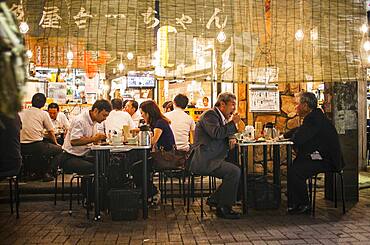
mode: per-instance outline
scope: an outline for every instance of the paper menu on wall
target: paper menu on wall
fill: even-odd
[[[279,91],[277,87],[278,86],[272,85],[274,86],[261,86],[251,85],[249,89],[249,111],[252,112],[279,112],[280,110],[280,104]]]

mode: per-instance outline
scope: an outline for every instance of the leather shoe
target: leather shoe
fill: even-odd
[[[231,207],[224,206],[222,207],[217,207],[216,212],[216,216],[220,218],[229,219],[240,219],[240,213],[235,212]]]
[[[292,208],[288,208],[288,214],[294,215],[305,214],[309,214],[311,213],[311,209],[310,205],[302,205]]]
[[[216,200],[212,197],[208,197],[206,201],[206,206],[207,204],[210,208],[217,207],[218,204]]]
[[[43,175],[42,180],[44,182],[49,182],[54,180],[54,176],[53,178],[49,173],[47,173]]]

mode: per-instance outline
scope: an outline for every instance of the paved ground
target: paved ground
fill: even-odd
[[[68,214],[68,202],[59,201],[55,207],[51,201],[35,202],[21,202],[21,218],[17,221],[14,216],[10,215],[9,206],[5,204],[0,204],[0,244],[33,244],[37,243],[50,244],[176,244],[316,244],[370,244],[370,189],[360,190],[361,201],[354,206],[348,205],[348,213],[342,217],[340,210],[332,208],[332,203],[324,201],[320,193],[317,199],[317,214],[315,218],[308,216],[287,216],[283,206],[280,210],[262,211],[253,210],[241,220],[233,221],[219,219],[206,207],[207,214],[204,219],[200,220],[199,203],[195,203],[188,216],[179,200],[173,212],[170,206],[162,206],[160,210],[150,210],[149,219],[145,221],[141,219],[133,222],[113,222],[108,215],[104,215],[102,222],[87,221],[85,217],[85,210],[74,204],[74,213],[71,218]]]

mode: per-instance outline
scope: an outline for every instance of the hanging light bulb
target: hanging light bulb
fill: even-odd
[[[121,73],[125,68],[125,66],[122,62],[118,64],[118,69]]]
[[[217,38],[217,39],[220,43],[224,43],[225,42],[227,37],[226,36],[225,32],[222,30],[218,33]]]
[[[33,55],[32,51],[31,50],[27,50],[26,53],[26,57],[27,55],[28,59],[31,59]]]
[[[300,29],[296,31],[295,36],[296,40],[298,41],[302,41],[304,37],[304,33],[303,33],[302,29]]]
[[[365,50],[366,51],[370,51],[370,41],[365,41],[363,45],[363,46]]]
[[[25,22],[20,22],[19,29],[22,34],[26,34],[29,30],[29,25]]]
[[[133,53],[132,52],[128,52],[127,55],[128,60],[132,60],[134,57]]]
[[[365,22],[361,27],[360,29],[362,33],[363,31],[364,34],[368,32],[368,26]]]
[[[367,60],[369,64],[370,62],[370,55],[368,55]]]
[[[72,51],[70,49],[67,53],[67,58],[68,60],[72,60],[74,56]]]

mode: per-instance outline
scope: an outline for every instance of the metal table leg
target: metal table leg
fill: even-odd
[[[99,186],[99,181],[100,173],[99,168],[100,164],[104,164],[101,162],[103,158],[101,155],[103,155],[102,152],[103,151],[97,151],[94,153],[96,153],[95,172],[95,215],[94,220],[96,220],[96,221],[101,219],[100,213],[100,209]]]
[[[143,164],[143,201],[142,199],[143,207],[143,219],[147,219],[148,217],[148,202],[147,204],[148,198],[148,194],[147,185],[148,187],[147,180],[148,182],[147,177],[148,179],[147,172],[148,168],[147,167],[147,149],[144,149],[143,152],[143,160],[142,158]]]
[[[242,204],[243,214],[247,214],[248,210],[247,209],[247,183],[248,169],[247,154],[248,147],[240,147],[240,146],[238,147],[240,154],[241,152],[241,161],[242,179],[243,192],[242,199]]]
[[[273,148],[273,181],[274,189],[276,186],[279,190],[278,200],[277,200],[280,206],[281,198],[281,187],[280,168],[280,145],[274,145]]]
[[[289,168],[292,164],[292,145],[287,145],[287,176],[289,172]],[[292,198],[289,196],[291,195],[288,187],[290,185],[287,185],[287,201],[288,207],[291,207],[292,206],[290,202],[291,202]]]

